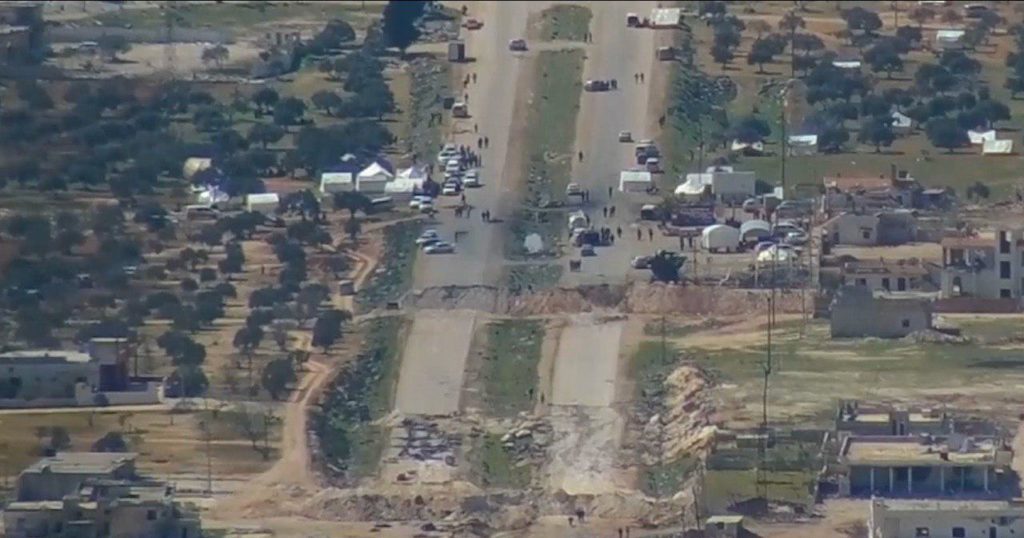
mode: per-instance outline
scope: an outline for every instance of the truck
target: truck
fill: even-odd
[[[452,107],[452,113],[453,117],[460,118],[468,118],[469,116],[468,107],[466,103],[462,102],[455,102]]]

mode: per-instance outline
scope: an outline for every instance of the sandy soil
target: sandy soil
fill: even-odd
[[[620,340],[624,324],[622,321],[603,323],[595,318],[582,316],[573,320],[561,333],[556,359],[551,400],[553,405],[602,407],[610,406],[614,399]]]
[[[395,402],[396,410],[405,414],[444,415],[458,412],[464,371],[478,314],[466,311],[424,311],[416,314],[404,351]]]

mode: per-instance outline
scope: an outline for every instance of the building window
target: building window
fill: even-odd
[[[1007,289],[1000,289],[1000,298],[1011,298],[1011,290]]]
[[[1006,231],[999,231],[999,250],[1001,254],[1006,254],[1010,252],[1010,247],[1008,239],[1008,235]]]
[[[928,527],[916,527],[914,536],[917,537],[928,537],[930,536],[930,532]]]
[[[871,238],[871,233],[870,229],[863,229],[861,230],[862,236],[862,238],[867,240]]]
[[[907,287],[907,283],[906,278],[900,277],[897,281],[897,289],[900,291],[906,291]]]
[[[156,516],[157,516],[156,510],[147,510],[147,512],[146,516],[147,520],[152,521],[156,520]]]
[[[861,286],[866,286],[867,284],[866,279],[864,278],[860,278],[856,279],[856,285]]]
[[[965,528],[961,527],[953,527],[951,533],[953,538],[966,538]]]
[[[909,328],[910,326],[910,320],[908,319],[903,319],[901,323],[903,328]]]
[[[1011,275],[1010,262],[1006,261],[1001,261],[999,265],[1000,275],[1000,279],[1009,279]]]
[[[890,290],[890,279],[888,278],[883,278],[882,281],[882,286],[886,291]]]

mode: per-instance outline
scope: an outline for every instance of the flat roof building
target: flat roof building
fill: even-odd
[[[78,491],[86,481],[99,479],[112,480],[127,480],[135,477],[135,453],[60,452],[53,456],[42,458],[21,472],[17,481],[17,501],[42,501],[49,500],[58,501],[65,495]]]
[[[886,499],[876,498],[871,500],[869,520],[869,538],[896,538],[947,537],[966,538],[970,537],[1005,538],[1024,535],[1024,500],[1019,499],[1005,500],[956,500],[914,499]]]
[[[898,496],[928,495],[932,496],[965,495],[984,496],[1000,492],[1011,485],[1009,466],[1013,452],[998,438],[979,438],[953,434],[943,436],[869,436],[851,435],[842,442],[839,457],[839,465],[843,475],[840,481],[840,492],[845,495],[862,496],[877,495]]]

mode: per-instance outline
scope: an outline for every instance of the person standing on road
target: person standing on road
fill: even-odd
[[[611,198],[613,197],[613,188],[614,187],[610,186],[608,188],[608,197]]]
[[[483,144],[483,140],[482,138],[478,138],[477,143],[478,149],[482,149]]]
[[[489,147],[489,137],[485,136],[484,139],[484,145],[485,147]]]
[[[636,231],[637,239],[638,241],[642,241],[642,230],[639,228],[637,228]]]
[[[605,206],[603,208],[603,215],[606,219],[608,216],[608,208],[609,207]]]
[[[652,243],[653,241],[653,228],[648,228],[648,233],[649,239]]]
[[[474,133],[477,133],[478,131],[478,124],[474,123]]]
[[[474,72],[472,75],[472,80],[475,85],[477,82],[477,74]]]
[[[614,218],[615,214],[615,206],[611,206],[609,212],[609,216],[612,218]]]
[[[640,83],[643,84],[644,82],[644,73],[641,72],[639,76],[640,76]]]

